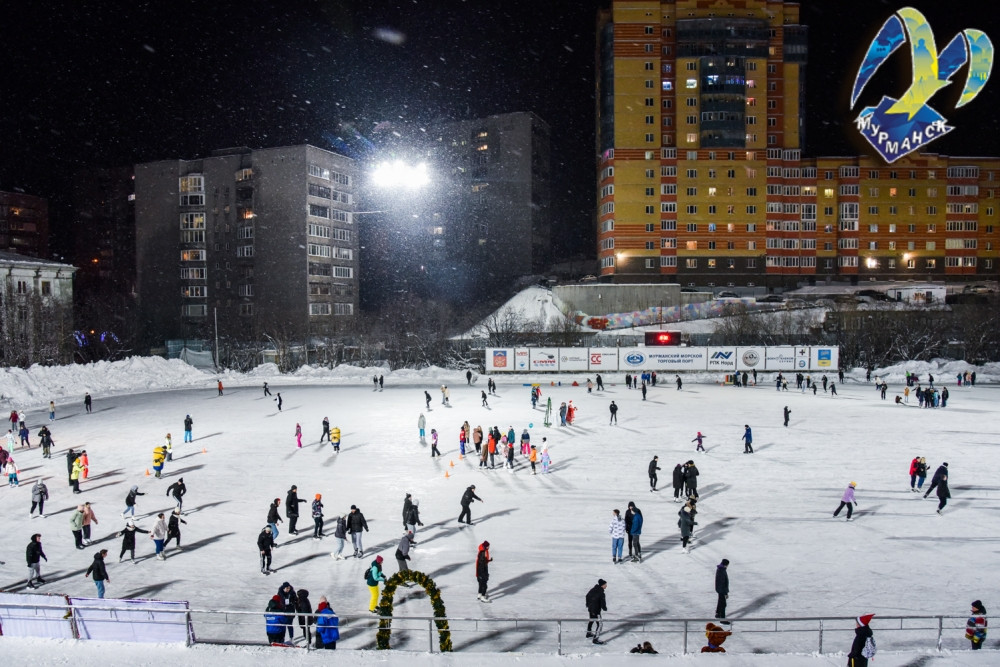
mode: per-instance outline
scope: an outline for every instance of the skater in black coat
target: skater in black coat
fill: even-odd
[[[720,563],[717,567],[715,578],[715,590],[718,596],[718,600],[715,615],[716,619],[726,619],[726,603],[729,591],[729,582],[727,569],[729,564],[729,559],[722,559]]]
[[[786,407],[785,405],[783,413],[784,415],[784,426],[787,427],[788,425],[791,412],[787,405]]]
[[[684,473],[684,481],[686,488],[686,496],[691,497],[698,498],[697,485],[698,484],[697,479],[699,472],[692,459],[685,464]]]
[[[129,519],[125,528],[116,535],[123,538],[121,550],[119,558],[119,563],[121,563],[126,552],[130,553],[130,559],[134,564],[135,560],[135,535],[137,532],[142,533],[148,533],[149,531],[136,527],[133,520]]]
[[[937,495],[939,499],[939,504],[937,512],[940,515],[943,509],[947,505],[947,500],[951,497],[948,483],[946,475],[937,486]]]
[[[272,549],[274,545],[272,532],[270,526],[265,526],[258,535],[257,542],[257,546],[260,554],[261,572],[266,575],[271,573],[272,553]]]
[[[299,515],[298,504],[308,502],[298,498],[296,485],[292,485],[287,494],[286,499],[286,516],[289,520],[288,525],[289,534],[297,535],[296,525]]]
[[[650,482],[651,491],[657,491],[657,482],[658,478],[656,471],[661,469],[658,465],[658,456],[654,456],[648,466],[648,474]]]
[[[288,634],[289,640],[292,640],[294,635],[294,625],[297,600],[297,595],[295,590],[289,582],[283,582],[279,588],[277,595],[279,596],[282,609],[286,613],[284,620]]]
[[[927,498],[932,491],[943,482],[947,482],[948,476],[948,463],[944,462],[941,466],[938,467],[933,476],[931,485],[925,493],[923,498]]]
[[[407,527],[407,520],[412,503],[412,497],[410,493],[406,493],[403,505],[402,516],[404,531]]]
[[[348,531],[351,535],[355,553],[355,557],[360,558],[363,556],[363,550],[362,537],[364,532],[369,530],[366,520],[362,512],[358,509],[356,505],[352,505],[347,521]]]
[[[586,605],[590,620],[587,627],[587,638],[592,638],[594,644],[603,644],[599,637],[602,628],[601,613],[607,610],[605,592],[607,587],[607,583],[604,579],[599,579],[597,584],[586,594]]]
[[[180,509],[175,509],[171,514],[168,521],[167,536],[164,544],[164,548],[168,545],[171,539],[175,539],[179,549],[181,546],[181,535],[179,525],[181,523],[187,524],[180,516]]]
[[[305,646],[310,646],[312,642],[312,637],[310,627],[315,622],[315,618],[312,614],[313,610],[309,596],[308,590],[304,589],[297,590],[296,609],[299,614],[298,621],[302,635],[306,638]]]
[[[458,519],[459,524],[463,522],[463,516],[467,519],[465,523],[472,526],[470,504],[476,500],[483,502],[475,493],[476,485],[472,485],[467,488],[462,497],[461,502],[462,511]]]
[[[674,492],[674,502],[680,502],[680,496],[684,483],[684,470],[681,464],[677,464],[673,470],[672,479],[672,484]]]

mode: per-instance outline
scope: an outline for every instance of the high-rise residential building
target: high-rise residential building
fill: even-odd
[[[73,264],[79,268],[76,277],[76,293],[86,299],[111,296],[127,298],[135,291],[135,225],[133,168],[129,166],[115,169],[90,169],[77,172],[72,182],[72,208]]]
[[[13,192],[0,192],[0,249],[26,256],[44,258],[49,257],[49,218],[48,203],[46,199],[28,194]]]
[[[807,58],[807,27],[799,23],[799,4],[770,0],[725,0],[709,3],[698,0],[615,0],[599,15],[597,52],[598,252],[602,279],[617,282],[679,282],[683,284],[785,287],[816,280],[997,278],[1000,254],[996,198],[1000,191],[1000,159],[913,154],[890,164],[871,157],[804,157],[804,75]]]
[[[192,160],[171,160],[140,164],[135,166],[135,196],[137,295],[150,341],[211,336],[217,319],[219,335],[257,341],[266,336],[296,342],[336,332],[341,324],[353,318],[358,302],[358,241],[353,218],[356,168],[352,159],[307,144],[257,150],[238,148],[215,151],[208,157]]]
[[[406,133],[405,148],[427,163],[432,182],[416,193],[380,193],[389,212],[365,238],[365,279],[378,283],[365,288],[378,291],[384,297],[400,291],[456,301],[475,299],[513,284],[520,277],[543,273],[551,262],[550,126],[532,112],[515,112],[468,120],[432,123],[417,135]]]

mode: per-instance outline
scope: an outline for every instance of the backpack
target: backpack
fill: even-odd
[[[370,570],[372,568],[368,568],[363,571],[363,579],[367,584],[369,578]]]
[[[874,641],[873,637],[867,637],[863,648],[861,653],[864,658],[869,659],[873,658],[876,653],[876,645]]]

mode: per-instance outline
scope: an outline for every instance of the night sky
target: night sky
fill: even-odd
[[[433,120],[470,118],[514,111],[534,111],[552,126],[554,240],[557,257],[582,252],[593,256],[595,22],[600,0],[419,0],[390,2],[327,0],[199,0],[38,2],[34,0],[8,0],[0,4],[0,82],[0,190],[19,190],[52,198],[57,251],[61,208],[72,172],[91,166],[117,166],[158,159],[199,157],[216,148],[239,145],[265,147],[306,142],[359,155],[384,143],[384,121],[418,128]],[[900,6],[915,6],[930,19],[940,49],[962,27],[983,29],[1000,46],[1000,16],[992,2],[943,1],[806,0],[802,20],[811,27],[807,88],[808,123],[804,155],[851,155],[866,152],[850,123],[849,90],[867,45],[887,17]],[[931,101],[958,129],[933,144],[933,151],[956,155],[1000,155],[1000,72],[995,74],[979,97],[964,109],[953,109],[965,72]],[[857,108],[886,94],[897,95],[909,85],[909,57],[899,52],[872,81]]]

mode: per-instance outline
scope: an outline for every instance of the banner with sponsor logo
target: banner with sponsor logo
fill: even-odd
[[[559,348],[559,371],[587,371],[589,368],[589,363],[588,348]]]
[[[589,348],[589,370],[596,372],[604,372],[617,371],[619,368],[619,348]]]
[[[735,371],[737,366],[737,348],[733,347],[709,347],[707,350],[707,370],[729,373]]]
[[[805,371],[809,370],[810,356],[809,352],[810,348],[805,346],[795,347],[795,355],[794,370],[797,372]]]
[[[707,348],[701,347],[638,347],[636,348],[622,348],[619,353],[619,370],[623,371],[632,370],[682,371],[706,371]]]
[[[811,370],[820,371],[825,371],[836,370],[839,366],[839,347],[810,347],[810,366]]]
[[[514,349],[510,348],[504,348],[502,349],[493,349],[487,350],[485,367],[487,372],[508,372],[514,370]]]
[[[756,369],[759,372],[765,370],[766,348],[762,347],[740,347],[737,349],[736,370],[751,372]]]
[[[767,347],[765,353],[765,363],[764,370],[770,371],[793,370],[795,362],[795,348],[789,347]]]
[[[526,372],[530,370],[529,363],[529,348],[515,348],[515,355],[514,368],[512,370],[519,372]]]
[[[529,363],[529,367],[531,371],[559,371],[559,348],[530,348]]]

